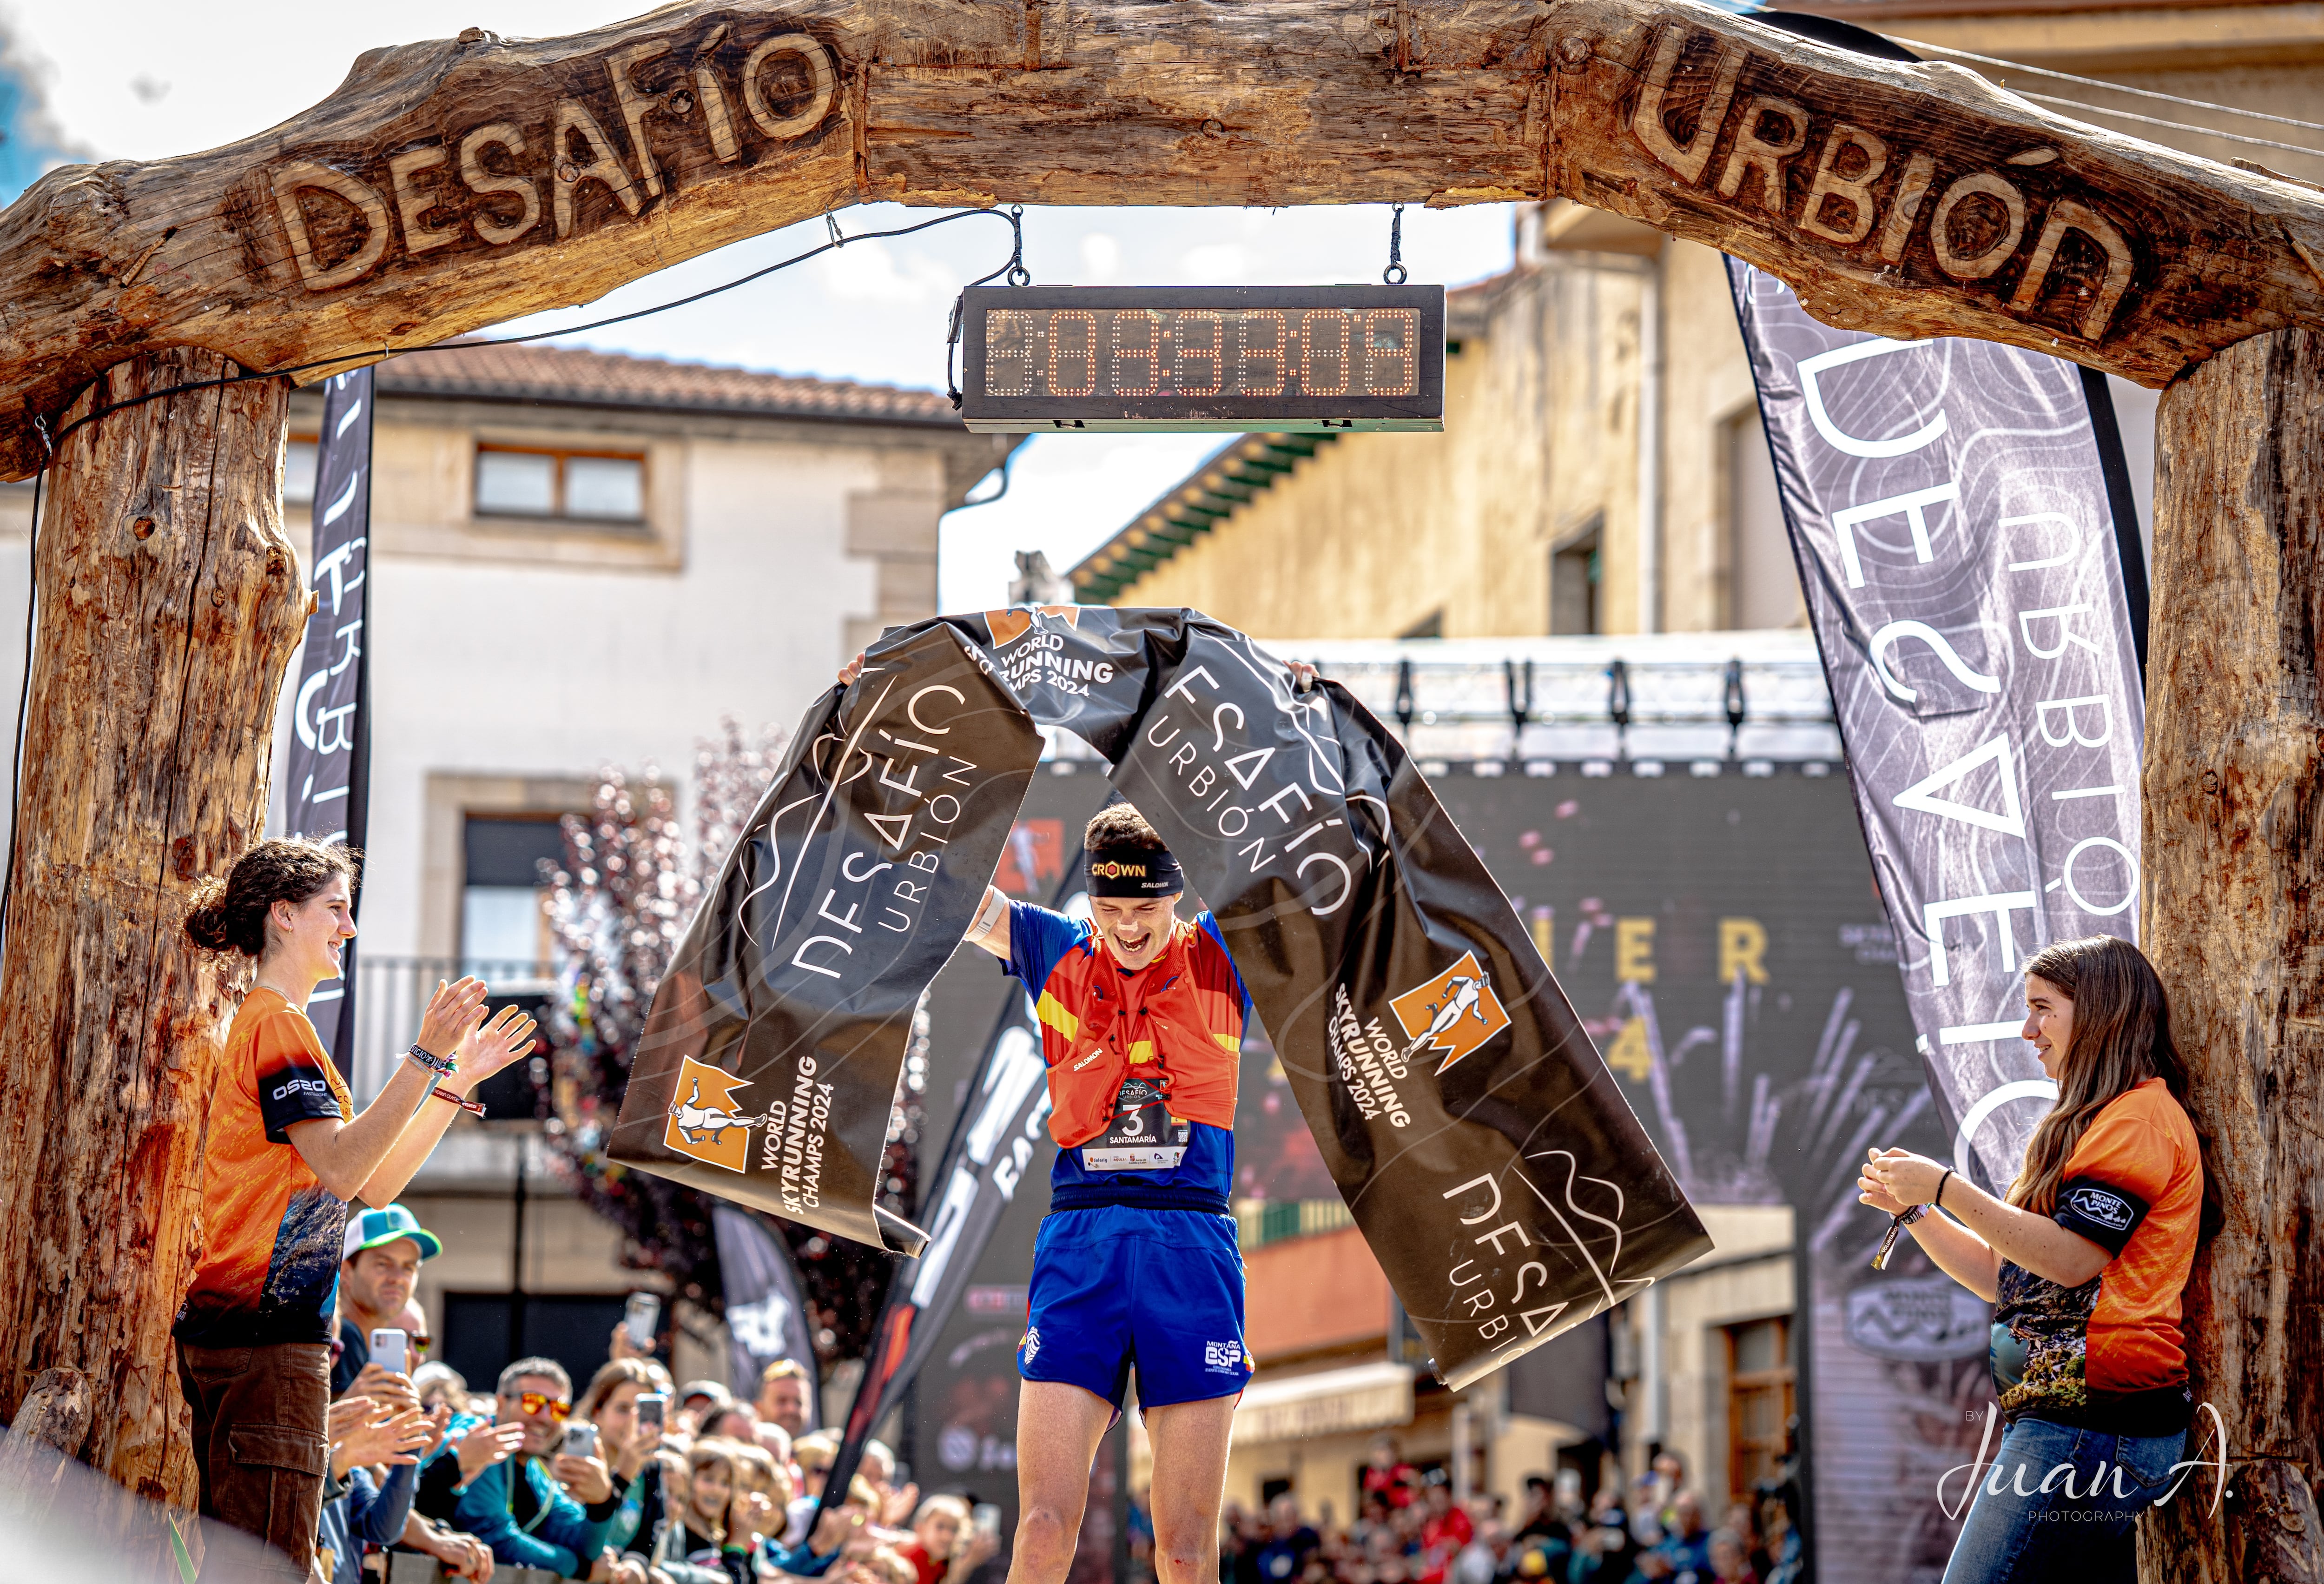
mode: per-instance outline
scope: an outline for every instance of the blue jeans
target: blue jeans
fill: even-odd
[[[1983,1472],[1972,1506],[1943,1575],[1943,1584],[2042,1584],[2069,1578],[2080,1584],[2136,1584],[2133,1528],[2136,1515],[2171,1488],[2186,1439],[2183,1431],[2158,1437],[2133,1437],[2069,1426],[2028,1417],[2008,1426],[1992,1464]]]

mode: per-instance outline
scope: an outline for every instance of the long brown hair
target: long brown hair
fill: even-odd
[[[2059,1100],[2034,1129],[2022,1170],[2007,1193],[2009,1203],[2046,1217],[2054,1209],[2066,1163],[2100,1110],[2143,1081],[2160,1077],[2183,1104],[2184,1079],[2171,1036],[2168,996],[2153,967],[2135,945],[2108,935],[2052,943],[2026,963],[2025,975],[2050,983],[2072,1003],[2071,1033],[2061,1069]]]

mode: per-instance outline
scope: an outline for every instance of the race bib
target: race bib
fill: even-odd
[[[1081,1148],[1085,1169],[1092,1171],[1166,1171],[1180,1166],[1191,1135],[1191,1123],[1171,1116],[1161,1091],[1141,1078],[1127,1079],[1117,1095],[1111,1118],[1103,1135]]]

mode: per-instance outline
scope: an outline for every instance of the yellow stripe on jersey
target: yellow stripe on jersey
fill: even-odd
[[[1152,1061],[1155,1058],[1153,1042],[1148,1040],[1132,1042],[1129,1051],[1129,1060],[1132,1064]]]
[[[1037,1003],[1037,1015],[1039,1023],[1057,1030],[1064,1038],[1070,1042],[1078,1039],[1079,1019],[1061,1004],[1052,994],[1043,991]]]
[[[1240,1054],[1240,1036],[1221,1033],[1214,1033],[1213,1037],[1223,1049],[1231,1053]]]

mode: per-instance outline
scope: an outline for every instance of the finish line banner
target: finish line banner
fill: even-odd
[[[2135,940],[2144,703],[2107,465],[2080,369],[2062,361],[1980,340],[1899,342],[1821,325],[1781,281],[1730,258],[1727,264],[1803,584],[1849,760],[1858,811],[1892,925],[1922,1052],[1961,1165],[1997,1192],[2015,1177],[2028,1137],[2057,1092],[2022,1039],[2024,959],[2048,941],[2104,932]]]
[[[1508,903],[1392,735],[1336,683],[1295,697],[1284,668],[1236,632],[1189,612],[1062,607],[936,619],[892,632],[871,651],[862,678],[820,699],[684,940],[658,992],[610,1146],[615,1159],[837,1234],[918,1254],[927,1235],[873,1205],[877,1168],[913,1007],[964,935],[996,868],[1040,748],[1038,724],[1074,729],[1113,764],[1112,781],[1160,832],[1213,912],[1336,1186],[1449,1384],[1465,1385],[1707,1251],[1710,1241]]]

